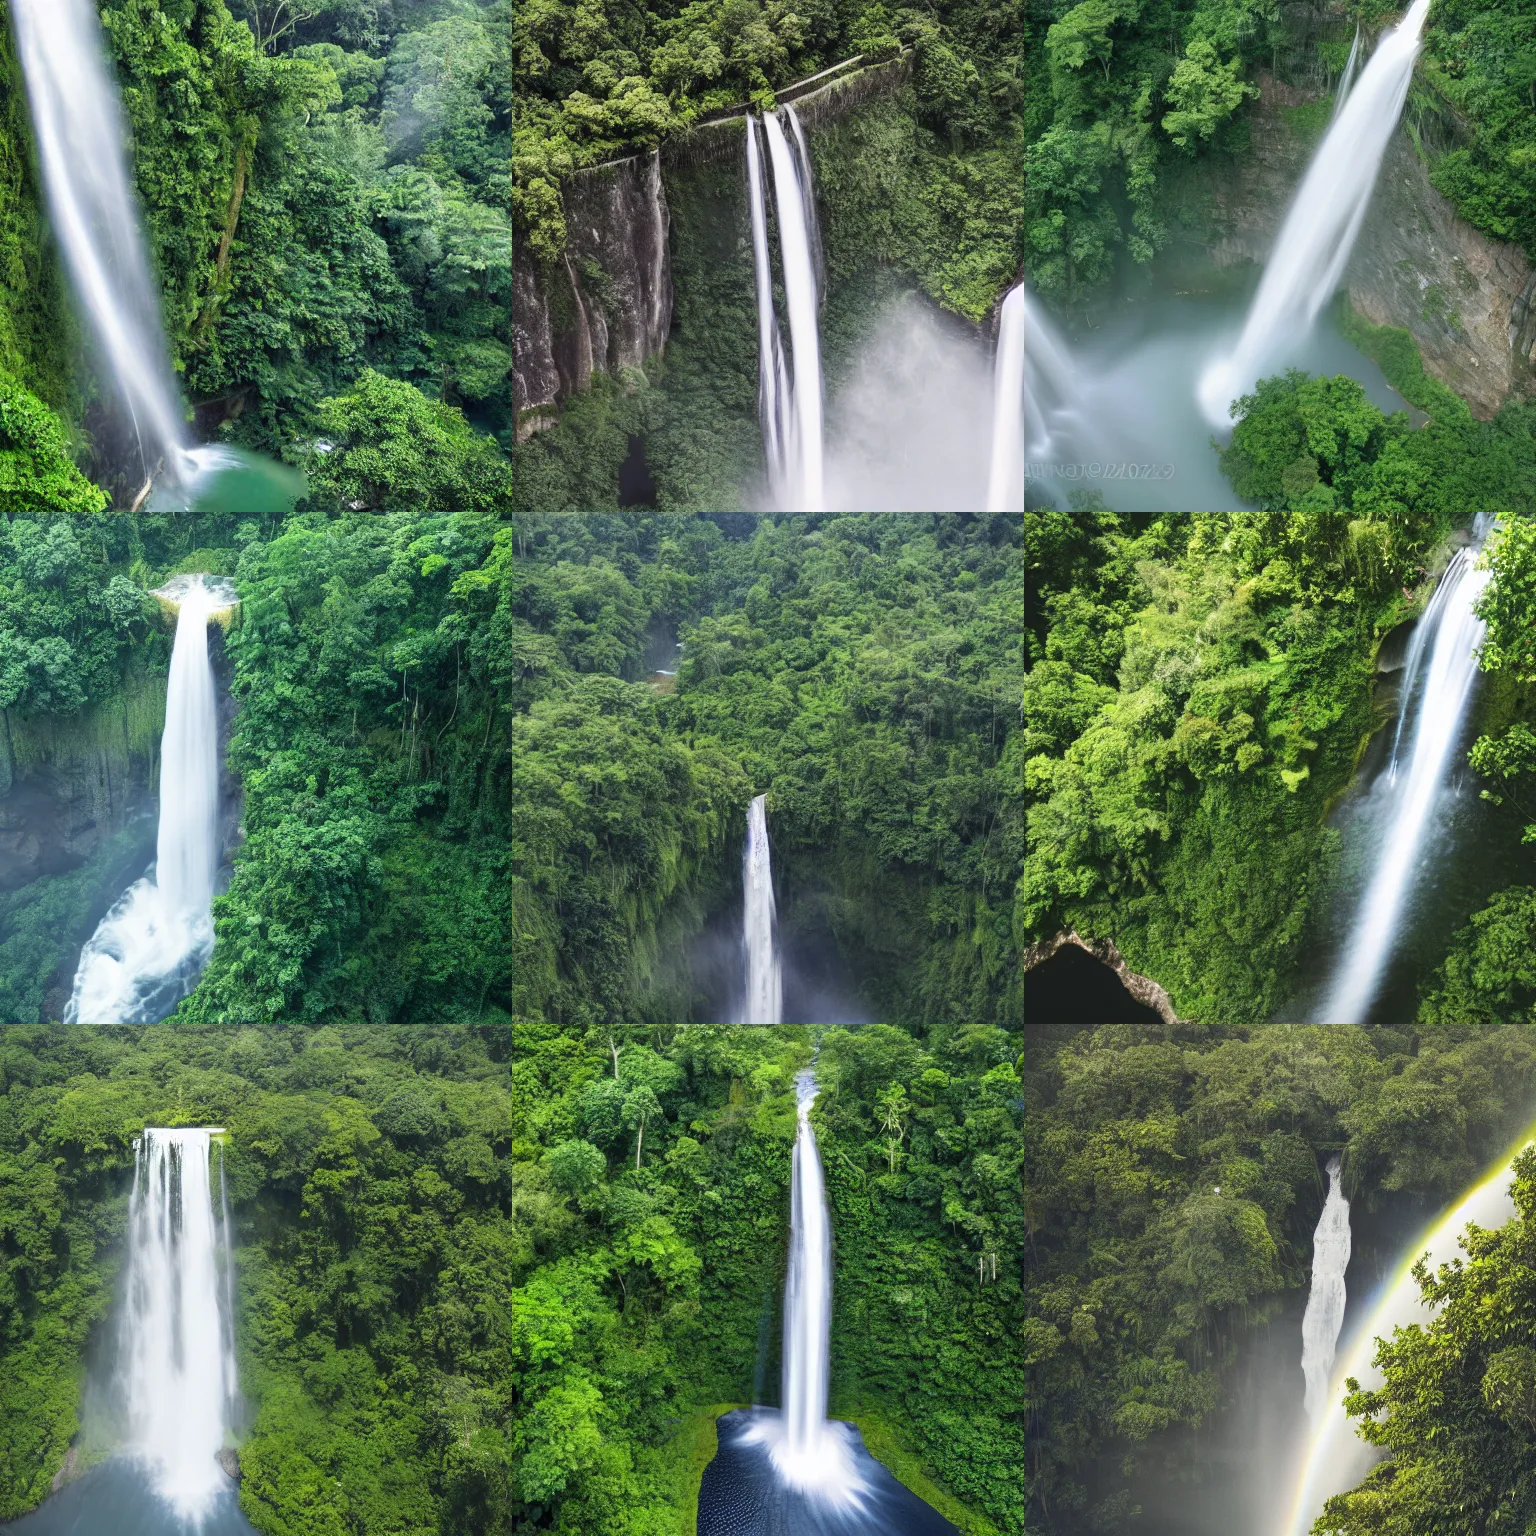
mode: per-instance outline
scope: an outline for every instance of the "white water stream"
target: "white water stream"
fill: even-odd
[[[776,908],[772,880],[771,859],[766,820],[766,795],[758,795],[749,804],[747,834],[743,857],[743,879],[744,897],[743,938],[746,961],[746,995],[741,1024],[776,1024],[782,1022],[782,975],[776,944]]]
[[[207,641],[209,617],[233,603],[234,591],[227,585],[202,576],[179,578],[157,594],[180,605],[168,683],[165,725],[161,743],[160,806],[155,871],[132,884],[103,919],[83,950],[63,1022],[100,1024],[156,1022],[192,987],[213,947],[212,901],[219,859],[217,816],[219,784],[215,688]]]
[[[827,1420],[832,1299],[831,1227],[819,1150],[808,1116],[819,1092],[813,1068],[797,1074],[797,1129],[792,1168],[791,1231],[783,1314],[782,1414],[761,1419],[748,1433],[767,1443],[778,1476],[790,1487],[836,1505],[861,1508],[867,1488],[857,1469],[851,1442],[841,1423]]]
[[[1303,1342],[1302,1367],[1305,1383],[1305,1406],[1308,1420],[1316,1425],[1326,1413],[1332,1369],[1346,1304],[1345,1278],[1352,1247],[1348,1202],[1341,1189],[1341,1156],[1333,1155],[1328,1164],[1329,1190],[1314,1234],[1311,1283],[1302,1325]]]
[[[157,1491],[182,1521],[200,1522],[229,1484],[216,1458],[230,1432],[237,1385],[233,1353],[227,1203],[221,1202],[223,1224],[215,1222],[211,1193],[210,1150],[221,1128],[174,1129],[146,1128],[136,1145],[136,1175],[130,1205],[127,1286],[121,1332],[119,1384],[129,1409],[129,1451],[143,1463]]]
[[[1329,1496],[1355,1487],[1381,1456],[1375,1448],[1360,1439],[1343,1408],[1344,1380],[1353,1376],[1366,1390],[1380,1387],[1384,1377],[1373,1361],[1378,1339],[1390,1338],[1396,1327],[1426,1323],[1434,1314],[1423,1302],[1410,1268],[1426,1253],[1431,1272],[1461,1255],[1460,1239],[1469,1223],[1493,1230],[1504,1225],[1516,1213],[1509,1193],[1514,1157],[1531,1141],[1528,1134],[1495,1172],[1454,1207],[1407,1252],[1396,1276],[1383,1292],[1347,1356],[1333,1372],[1324,1413],[1312,1426],[1292,1501],[1274,1528],[1276,1536],[1310,1536],[1311,1526]]]
[[[157,287],[152,281],[124,151],[128,136],[114,81],[106,63],[97,8],[87,0],[11,0],[10,7],[51,218],[80,306],[100,346],[137,433],[144,474],[163,464],[164,475],[177,482],[195,474],[199,462],[187,449],[187,432],[160,318]]]
[[[1200,405],[1211,425],[1230,426],[1229,405],[1297,346],[1339,284],[1369,204],[1385,150],[1400,117],[1420,45],[1420,34],[1432,0],[1415,0],[1400,25],[1384,34],[1355,85],[1348,91],[1290,206],[1234,351],[1207,367],[1198,387]]]
[[[792,107],[784,108],[794,143],[787,138],[775,111],[747,121],[747,162],[760,353],[759,410],[771,490],[781,510],[816,511],[825,510],[822,381],[819,330],[821,256],[810,160],[804,134]],[[787,366],[774,301],[763,160],[758,141],[759,130],[765,136],[775,192],[774,204],[791,355]]]
[[[1486,626],[1473,610],[1491,575],[1478,567],[1478,545],[1456,552],[1421,622],[1410,653],[1389,776],[1383,790],[1387,798],[1379,814],[1379,844],[1372,873],[1349,926],[1348,935],[1316,1021],[1327,1023],[1364,1023],[1381,986],[1410,894],[1425,873],[1422,852],[1440,792],[1449,772],[1478,673],[1477,654]],[[1397,767],[1401,750],[1408,753],[1403,773]]]
[[[1025,339],[1026,313],[1024,288],[1022,282],[1009,292],[1002,305],[994,366],[993,419],[987,507],[988,512],[1022,511],[1024,496]]]
[[[1333,112],[1330,121],[1336,121],[1352,88],[1360,50],[1361,32],[1358,22],[1351,47],[1342,73],[1337,84]]]

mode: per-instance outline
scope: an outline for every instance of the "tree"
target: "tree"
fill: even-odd
[[[876,1102],[876,1111],[881,1128],[887,1136],[887,1151],[891,1175],[895,1174],[898,1151],[906,1133],[906,1123],[904,1117],[911,1108],[904,1087],[898,1083],[893,1083],[882,1092]]]

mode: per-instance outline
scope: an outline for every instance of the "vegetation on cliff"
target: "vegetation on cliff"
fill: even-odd
[[[635,514],[601,518],[532,517],[518,524],[513,631],[514,1015],[576,1023],[690,1020],[700,1001],[686,965],[686,944],[724,869],[734,867],[750,795],[767,791],[778,858],[819,902],[872,1012],[894,1022],[965,1018],[998,1024],[1017,1020],[1020,1003],[1013,893],[1023,849],[1018,797],[1019,521],[1005,516],[691,517]],[[639,679],[647,632],[675,625],[685,645],[675,690],[660,696]]]
[[[119,1277],[136,1138],[146,1125],[222,1124],[230,1131],[223,1153],[234,1231],[239,1378],[252,1415],[240,1446],[242,1508],[270,1536],[467,1536],[507,1529],[511,1516],[511,1365],[508,1038],[504,1029],[199,1030],[166,1025],[140,1029],[0,1029],[0,1518],[18,1514],[41,1500],[74,1435],[87,1462],[114,1444],[115,1425],[80,1409],[85,1363],[112,1357],[108,1318]]]
[[[629,1536],[689,1536],[700,1470],[688,1453],[720,1406],[773,1399],[795,1121],[794,1072],[808,1063],[815,1031],[796,1029],[567,1027],[529,1022],[515,1028],[513,1169],[522,1194],[513,1221],[514,1530]],[[1017,1036],[998,1028],[939,1026],[921,1032],[875,1026],[819,1033],[817,1127],[836,1232],[831,1412],[856,1419],[871,1413],[954,1497],[944,1508],[969,1536],[1024,1536],[1024,1362],[1017,1322],[1025,1226],[1018,1179],[1023,1148]]]
[[[513,18],[513,62],[520,84],[513,143],[515,225],[539,261],[552,262],[563,248],[565,231],[558,184],[573,170],[683,131],[704,113],[748,103],[772,106],[774,91],[857,55],[872,63],[909,49],[914,59],[917,124],[936,151],[931,174],[963,179],[971,161],[962,151],[987,144],[1010,147],[1023,102],[1023,38],[1013,9],[976,0],[944,0],[922,9],[826,0],[792,5],[783,0],[697,0],[683,7],[652,2],[636,6],[556,0],[533,0]],[[1012,240],[1013,219],[999,235]]]

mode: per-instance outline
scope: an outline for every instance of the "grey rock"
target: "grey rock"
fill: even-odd
[[[1399,129],[1388,146],[1375,193],[1345,276],[1353,308],[1372,323],[1407,329],[1418,343],[1427,372],[1459,393],[1478,417],[1490,418],[1508,397],[1536,393],[1536,281],[1523,250],[1480,233],[1430,184],[1429,173],[1406,130]],[[1260,73],[1261,98],[1254,105],[1251,126],[1252,154],[1216,174],[1212,188],[1217,213],[1208,244],[1217,264],[1266,259],[1314,147],[1292,133],[1280,109],[1310,101],[1311,95]]]

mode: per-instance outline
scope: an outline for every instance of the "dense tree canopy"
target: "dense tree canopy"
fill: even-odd
[[[221,1124],[230,1130],[223,1161],[235,1231],[240,1379],[255,1416],[242,1448],[242,1504],[262,1530],[285,1536],[475,1536],[506,1527],[511,1514],[511,1357],[507,1038],[505,1029],[197,1030],[161,1026],[145,1029],[0,1030],[0,1513],[13,1516],[38,1502],[77,1428],[87,1457],[104,1455],[101,1425],[80,1418],[80,1376],[86,1340],[105,1323],[121,1261],[136,1138],[146,1125]]]
[[[749,798],[766,790],[780,857],[826,899],[835,934],[883,1017],[1016,1019],[1018,1008],[1014,887],[1022,850],[1017,798],[1018,522],[1004,517],[850,517],[722,519],[628,514],[618,518],[532,518],[518,528],[513,831],[517,1012],[576,1021],[621,1017],[689,1018],[696,1002],[686,977],[658,975],[658,948],[659,923],[683,922],[733,865]],[[674,626],[684,645],[675,690],[660,694],[640,680],[645,636]],[[880,885],[879,922],[866,922],[855,894]]]
[[[776,1363],[760,1359],[783,1285],[790,1151],[796,1124],[793,1076],[810,1058],[811,1031],[722,1027],[578,1029],[531,1023],[517,1026],[514,1071],[516,1209],[513,1306],[514,1500],[518,1533],[691,1536],[699,1473],[713,1450],[712,1418],[724,1407],[775,1396]],[[1023,1228],[1018,1179],[1022,1149],[1015,1037],[1000,1029],[937,1028],[921,1037],[887,1026],[822,1033],[816,1123],[837,1233],[831,1412],[859,1422],[869,1446],[970,1536],[1024,1536],[1023,1361],[1016,1329]]]

